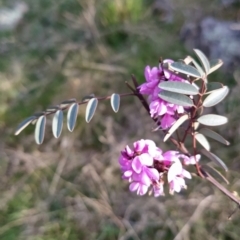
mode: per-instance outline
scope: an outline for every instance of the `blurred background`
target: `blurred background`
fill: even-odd
[[[151,138],[164,150],[173,148],[171,144],[163,144],[159,132],[151,133],[153,123],[137,99],[127,98],[122,99],[119,114],[114,114],[108,102],[101,102],[93,119],[88,125],[85,121],[85,106],[80,106],[76,128],[72,134],[68,131],[65,123],[61,137],[57,140],[52,136],[51,124],[52,118],[48,116],[44,143],[39,147],[34,141],[34,126],[30,126],[17,137],[13,134],[19,122],[35,113],[69,98],[81,100],[83,96],[93,93],[97,96],[106,96],[115,92],[119,93],[128,92],[125,81],[130,81],[131,74],[135,75],[140,83],[144,81],[143,71],[146,65],[156,66],[160,57],[177,60],[193,53],[191,48],[199,48],[210,58],[222,58],[225,63],[223,68],[210,76],[209,81],[220,81],[232,88],[229,95],[223,103],[212,109],[215,113],[227,115],[230,124],[216,129],[232,143],[228,148],[212,141],[212,151],[218,155],[226,162],[230,169],[228,173],[222,173],[231,181],[227,188],[231,191],[240,192],[239,122],[240,46],[240,0],[177,0],[60,0],[56,1],[42,0],[0,0],[0,167],[0,240],[7,240],[61,240],[96,239],[100,240],[179,239],[220,239],[224,240],[239,239],[240,233],[239,223],[240,215],[238,210],[231,220],[227,218],[236,207],[229,199],[208,183],[197,178],[187,182],[189,189],[170,197],[166,190],[166,197],[155,198],[151,196],[140,197],[128,191],[128,183],[121,180],[118,162],[119,152],[128,144],[142,138]]]

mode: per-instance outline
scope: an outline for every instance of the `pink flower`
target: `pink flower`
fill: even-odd
[[[143,140],[138,141],[133,144],[135,150],[132,150],[127,146],[124,151],[122,151],[119,161],[123,174],[123,178],[131,182],[130,187],[130,191],[137,191],[137,195],[144,195],[153,182],[159,181],[159,173],[153,166],[154,162],[154,158],[159,159],[163,158],[161,155],[162,151],[158,148],[157,148],[154,142],[150,140],[145,140],[141,139]]]
[[[180,192],[182,188],[186,188],[186,186],[184,178],[188,178],[191,179],[191,174],[183,168],[181,163],[180,160],[178,160],[173,163],[169,169],[168,174],[167,176],[170,190],[169,189],[170,194],[173,194],[175,192]]]
[[[143,139],[133,143],[133,150],[128,146],[121,152],[121,156],[119,158],[119,163],[121,168],[122,174],[122,178],[128,180],[130,184],[129,188],[131,192],[136,191],[138,195],[145,195],[150,187],[155,197],[162,196],[164,195],[164,187],[165,174],[167,177],[167,181],[169,185],[169,190],[172,195],[175,192],[180,192],[182,188],[186,188],[185,178],[191,179],[191,175],[188,171],[183,168],[183,165],[195,164],[195,157],[198,162],[201,156],[199,155],[189,157],[176,151],[168,151],[163,153],[161,149],[157,147],[155,143],[151,140],[143,140]]]
[[[160,82],[165,81],[186,81],[186,80],[176,75],[175,73],[163,68],[160,64],[159,67],[153,67],[152,69],[148,66],[146,66],[145,71],[145,76],[146,82],[139,86],[139,93],[148,95],[149,106],[150,110],[150,114],[152,118],[159,118],[161,122],[161,128],[166,129],[172,126],[176,120],[176,114],[184,113],[184,107],[167,102],[159,97],[159,94],[161,90],[158,86]],[[168,59],[163,61],[163,63],[172,63],[173,60]]]
[[[154,197],[164,196],[165,194],[164,193],[163,182],[162,181],[154,184],[153,183],[153,187]]]
[[[180,158],[184,159],[183,160],[183,164],[186,165],[195,165],[200,160],[201,156],[200,154],[195,155],[197,156],[193,156],[189,157],[185,155],[180,155]]]

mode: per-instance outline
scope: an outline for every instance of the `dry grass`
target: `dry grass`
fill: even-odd
[[[100,103],[93,119],[89,125],[84,122],[84,107],[80,107],[77,125],[73,133],[69,133],[65,125],[61,138],[55,140],[51,132],[51,117],[47,122],[45,141],[42,146],[36,146],[33,139],[33,126],[16,138],[12,134],[19,121],[37,111],[41,111],[49,105],[56,104],[68,98],[76,98],[80,100],[83,96],[94,92],[97,96],[128,91],[124,81],[131,79],[129,74],[133,73],[143,82],[143,69],[146,64],[156,65],[160,54],[164,57],[182,58],[187,52],[177,38],[181,25],[188,16],[189,11],[197,8],[195,2],[186,6],[186,1],[181,1],[176,4],[172,2],[169,13],[163,8],[153,13],[154,2],[133,0],[126,9],[122,7],[127,1],[92,1],[61,0],[56,3],[45,0],[34,1],[26,0],[29,5],[29,10],[22,22],[13,32],[0,33],[4,43],[0,46],[4,50],[0,65],[0,79],[1,83],[0,96],[1,103],[0,112],[0,183],[1,196],[0,207],[0,239],[7,240],[22,239],[33,240],[72,239],[96,239],[100,240],[115,239],[125,240],[140,239],[227,239],[239,239],[239,211],[234,215],[231,221],[226,220],[235,207],[228,199],[207,183],[196,178],[190,182],[188,190],[174,196],[155,198],[149,196],[139,197],[128,191],[127,183],[122,181],[118,165],[119,152],[125,145],[141,138],[152,138],[164,149],[169,149],[170,145],[163,145],[160,132],[152,133],[153,124],[137,100],[128,97],[122,101],[119,114],[115,115],[112,111],[109,103]],[[213,148],[229,165],[231,170],[228,175],[230,181],[229,190],[240,191],[238,146],[239,142],[238,106],[239,96],[236,87],[224,106],[231,121],[228,127],[220,130],[234,144],[227,149],[214,144]],[[168,14],[173,14],[172,23],[163,22]],[[211,9],[215,14],[215,8],[211,4]],[[198,6],[204,14],[205,8]]]

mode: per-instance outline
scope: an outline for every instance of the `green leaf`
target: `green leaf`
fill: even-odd
[[[226,184],[229,184],[229,181],[217,170],[213,167],[212,167],[207,164],[208,165],[203,165],[201,166],[205,171],[207,167],[207,170],[209,173],[209,169],[211,173],[212,171],[213,176],[217,175],[215,176],[220,177],[221,180],[225,181]]]
[[[201,75],[196,68],[192,67],[193,66],[188,65],[178,62],[173,62],[172,64],[171,62],[170,68],[178,72],[183,73],[190,76],[197,77],[197,78],[201,77]]]
[[[175,132],[177,128],[181,126],[188,118],[189,120],[189,116],[186,114],[182,116],[173,124],[173,125],[168,131],[168,132],[165,136],[163,140],[164,142],[168,140],[171,135]]]
[[[86,96],[85,95],[82,99],[82,102],[86,102],[95,97],[95,94],[91,94]]]
[[[44,140],[45,130],[46,120],[46,116],[44,115],[40,117],[39,118],[37,121],[35,129],[35,140],[37,144],[42,144],[43,140]]]
[[[159,97],[168,102],[178,105],[182,106],[189,107],[193,106],[193,104],[192,100],[188,97],[182,94],[170,92],[165,90],[162,90],[158,95]]]
[[[226,86],[225,86],[221,88],[212,92],[212,93],[208,95],[206,99],[203,102],[203,106],[206,107],[211,107],[217,104],[223,100],[227,95],[229,91],[229,88]]]
[[[50,112],[51,113],[55,112],[60,109],[60,106],[58,105],[56,106],[51,106],[46,109],[46,112]]]
[[[97,98],[93,98],[90,100],[89,101],[87,105],[85,117],[86,122],[89,123],[94,115],[95,112],[98,104],[98,100]]]
[[[214,60],[210,60],[210,69],[208,74],[209,74],[215,71],[223,65],[223,61],[220,59],[216,59]]]
[[[35,119],[30,123],[33,125],[35,125],[38,119],[37,118]]]
[[[214,154],[210,152],[205,149],[202,149],[200,150],[202,154],[203,154],[212,161],[221,167],[226,171],[228,171],[228,169],[226,165],[219,157]]]
[[[43,115],[45,115],[46,112],[44,111],[40,112],[37,112],[32,115],[36,117],[37,117],[37,118]]]
[[[210,145],[208,141],[204,135],[200,133],[197,133],[196,131],[195,136],[196,140],[207,150],[209,151],[210,149]]]
[[[223,84],[222,84],[218,82],[211,82],[207,83],[207,92],[204,94],[208,94],[219,89],[223,88]]]
[[[65,108],[72,104],[72,103],[76,103],[76,99],[74,98],[66,100],[62,102],[61,101],[60,108]]]
[[[78,112],[78,103],[75,103],[71,105],[68,111],[67,118],[67,126],[69,131],[72,132],[75,126]]]
[[[202,116],[197,119],[198,122],[204,125],[211,126],[217,126],[222,125],[228,122],[228,119],[226,117],[214,114],[207,114]]]
[[[63,114],[62,110],[58,110],[55,114],[53,118],[52,127],[52,131],[55,138],[58,138],[60,135],[62,131],[63,121]]]
[[[113,93],[111,96],[111,101],[110,99],[111,105],[111,106],[114,112],[118,112],[120,104],[120,95],[118,94]]]
[[[193,64],[196,68],[202,77],[205,75],[206,75],[203,70],[201,66],[198,64],[196,60],[192,58],[192,62]]]
[[[164,90],[166,90],[172,92],[181,93],[179,94],[195,95],[199,93],[197,88],[193,85],[188,83],[172,81],[164,81],[159,84],[158,87]]]
[[[32,116],[30,117],[29,117],[22,121],[18,126],[14,134],[17,135],[24,129],[33,121],[38,118],[36,116]]]
[[[220,135],[219,134],[215,132],[210,129],[206,128],[203,128],[198,131],[200,132],[208,137],[212,138],[213,139],[226,145],[229,145],[230,143]]]
[[[206,74],[208,74],[210,69],[210,64],[207,58],[203,52],[197,49],[194,49],[194,51],[198,57],[202,64],[205,70]]]

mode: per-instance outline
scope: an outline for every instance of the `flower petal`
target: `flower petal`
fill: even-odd
[[[129,190],[132,192],[136,191],[138,189],[140,184],[137,182],[132,182],[129,186]]]
[[[140,160],[139,156],[138,156],[134,158],[132,162],[132,167],[133,171],[139,174],[142,170],[142,166],[141,159]]]
[[[172,126],[176,121],[177,120],[170,115],[169,114],[165,114],[161,120],[161,127],[164,129],[166,129]]]
[[[153,164],[153,157],[147,153],[144,153],[139,156],[139,160],[140,160],[142,165],[148,166],[152,166]]]
[[[149,186],[143,185],[140,184],[138,191],[137,190],[138,195],[142,195],[141,196],[147,193],[148,187]]]
[[[192,177],[190,173],[191,172],[186,171],[188,170],[183,169],[182,172],[182,176],[185,178],[191,179]]]
[[[181,174],[182,172],[182,164],[179,162],[181,161],[174,163],[173,163],[171,167],[169,169],[167,177],[168,178],[168,182],[169,182],[173,181],[176,177],[176,176]]]
[[[124,177],[129,178],[132,174],[133,173],[132,170],[127,170],[129,171],[125,171],[123,174]]]

